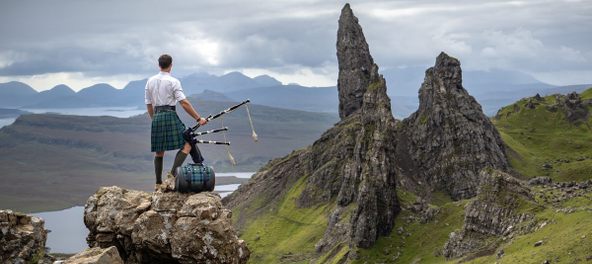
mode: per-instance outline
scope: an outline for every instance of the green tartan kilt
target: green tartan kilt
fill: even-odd
[[[158,152],[172,150],[181,149],[185,142],[182,134],[186,127],[179,118],[175,111],[162,111],[155,114],[151,126],[151,152]]]

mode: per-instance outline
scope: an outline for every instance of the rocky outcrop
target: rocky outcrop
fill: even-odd
[[[15,212],[11,210],[0,210],[0,263],[52,263],[52,257],[47,255],[45,245],[48,231],[44,227],[44,223],[43,219],[37,217]]]
[[[362,29],[352,11],[348,3],[343,8],[339,20],[339,24],[337,38],[337,54],[339,69],[338,85],[339,99],[339,114],[342,119],[350,115],[358,110],[362,107],[364,94],[367,88],[372,81],[371,77],[372,69],[375,65],[369,51],[368,45],[363,34]]]
[[[561,108],[565,110],[565,116],[568,121],[574,123],[580,121],[586,121],[588,117],[588,107],[583,103],[581,98],[579,94],[575,92],[573,92],[565,96],[560,96],[562,95],[557,96],[557,102],[561,107]]]
[[[449,239],[443,249],[443,255],[448,258],[454,258],[471,254],[477,254],[481,251],[486,252],[493,252],[501,239],[495,239],[515,234],[527,232],[534,226],[530,224],[521,224],[534,218],[532,214],[520,211],[531,206],[536,206],[529,188],[519,180],[503,172],[488,168],[481,171],[480,175],[481,181],[477,197],[474,201],[470,202],[465,209],[465,216],[463,228],[450,234]]]
[[[404,120],[398,133],[397,148],[397,163],[404,175],[403,184],[410,185],[421,185],[423,190],[438,189],[446,190],[454,200],[473,197],[476,193],[479,180],[479,171],[487,166],[505,171],[508,167],[504,145],[498,132],[477,102],[462,86],[462,73],[459,60],[442,53],[437,58],[434,67],[428,69],[423,83],[419,91],[419,109],[408,118]]]
[[[340,19],[337,45],[340,71],[339,82],[340,113],[342,120],[326,132],[311,146],[283,158],[272,161],[251,178],[249,183],[241,185],[238,190],[224,199],[226,205],[241,212],[236,224],[241,227],[245,222],[257,217],[257,212],[271,212],[298,180],[304,180],[305,186],[293,202],[299,207],[316,207],[324,204],[333,209],[328,212],[328,225],[322,238],[316,244],[316,249],[321,252],[325,252],[337,245],[345,245],[351,248],[372,246],[379,236],[389,234],[393,227],[399,208],[396,192],[394,151],[395,121],[391,112],[390,100],[386,93],[385,79],[378,72],[378,66],[374,64],[357,19],[348,5],[343,8]],[[242,212],[256,212],[250,215]],[[256,203],[259,208],[252,208]]]
[[[213,193],[185,194],[170,192],[162,192],[148,193],[114,187],[102,187],[92,196],[88,200],[85,206],[84,222],[90,232],[87,238],[88,246],[106,248],[115,246],[126,263],[246,263],[250,253],[243,240],[239,240],[231,224],[231,211],[223,207],[219,196]]]
[[[100,248],[98,247],[86,249],[86,250],[75,255],[60,263],[67,264],[124,264],[123,260],[122,260],[116,247],[112,246],[107,248]]]

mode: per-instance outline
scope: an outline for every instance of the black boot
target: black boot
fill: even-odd
[[[156,179],[156,184],[162,184],[162,179],[163,161],[163,157],[155,157],[154,159],[154,163]]]
[[[188,155],[180,150],[179,150],[176,155],[172,168],[170,173],[174,176],[176,177],[176,169],[183,164],[187,156]]]

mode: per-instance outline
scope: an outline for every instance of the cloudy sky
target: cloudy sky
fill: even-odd
[[[40,1],[21,0],[0,2],[0,82],[18,80],[29,84],[38,90],[45,90],[59,83],[64,83],[78,89],[100,82],[107,82],[121,89],[128,81],[144,78],[157,71],[156,58],[163,53],[172,54],[175,63],[174,74],[181,76],[196,72],[222,74],[236,70],[251,76],[270,74],[285,83],[295,82],[311,86],[326,86],[336,84],[337,69],[335,51],[337,20],[344,1],[309,0],[239,1],[173,1],[69,0]],[[481,70],[502,69],[522,71],[550,84],[592,83],[592,1],[561,0],[499,1],[369,1],[349,1],[364,30],[374,58],[382,69],[430,66],[439,52],[444,51],[460,59],[465,70]]]

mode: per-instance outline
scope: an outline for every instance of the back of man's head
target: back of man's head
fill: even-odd
[[[164,54],[160,56],[158,60],[159,66],[162,69],[166,69],[170,67],[172,63],[172,58],[171,56],[167,54]]]

